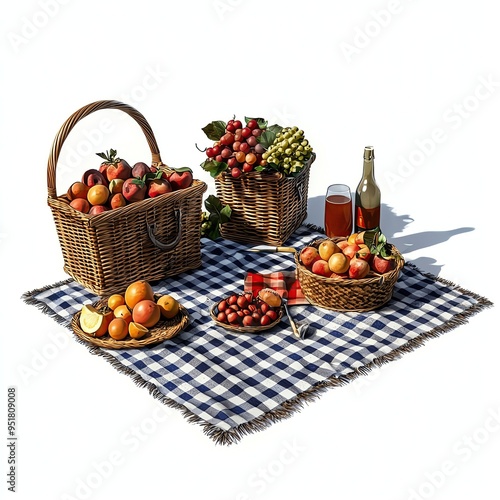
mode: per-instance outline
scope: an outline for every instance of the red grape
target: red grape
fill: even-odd
[[[233,167],[231,170],[231,176],[234,178],[239,178],[241,176],[242,172],[238,167]]]
[[[206,153],[207,157],[212,158],[216,156],[215,151],[213,147],[209,147],[208,149],[207,147]]]
[[[258,122],[254,119],[248,120],[247,127],[253,130],[254,129],[258,128]]]
[[[233,123],[233,124],[236,130],[237,129],[241,129],[242,127],[242,122],[239,120],[235,120]]]
[[[255,147],[257,145],[257,141],[256,137],[252,136],[250,136],[246,141],[251,147]]]
[[[252,134],[252,130],[250,128],[246,127],[244,128],[243,128],[241,132],[242,136],[242,137],[247,138],[251,136]]]
[[[246,142],[242,142],[240,145],[239,151],[241,151],[245,153],[249,152],[251,148],[249,144]]]
[[[222,150],[221,155],[222,157],[226,159],[230,157],[232,154],[232,150],[228,147],[226,147]]]

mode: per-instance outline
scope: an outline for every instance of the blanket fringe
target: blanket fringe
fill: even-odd
[[[200,425],[206,435],[219,445],[231,445],[237,443],[245,436],[265,429],[275,423],[291,417],[295,412],[299,412],[308,404],[316,400],[326,391],[332,388],[346,385],[361,376],[366,376],[374,369],[396,360],[422,346],[430,339],[436,338],[468,322],[469,318],[486,308],[493,307],[493,302],[475,293],[457,286],[453,283],[437,276],[422,271],[410,262],[406,262],[406,266],[411,267],[426,277],[451,287],[477,300],[476,304],[463,312],[456,315],[446,323],[418,336],[392,351],[375,359],[369,363],[358,368],[348,374],[330,378],[315,385],[291,399],[282,403],[279,407],[260,416],[251,421],[237,426],[228,430],[224,430],[203,420],[182,405],[168,398],[158,390],[154,384],[145,380],[130,368],[124,366],[105,350],[87,343],[74,335],[75,340],[88,348],[91,354],[101,356],[120,372],[129,376],[138,387],[147,389],[153,397],[169,407],[179,410],[188,422]],[[71,282],[72,278],[43,288],[24,293],[21,298],[28,304],[36,306],[40,310],[71,330],[69,323],[61,318],[42,302],[35,298],[36,295],[51,288]],[[308,228],[315,231],[323,232],[322,228],[308,224]]]

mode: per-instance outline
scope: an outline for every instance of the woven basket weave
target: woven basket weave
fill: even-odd
[[[281,173],[248,172],[238,178],[233,178],[230,173],[224,172],[215,178],[216,192],[218,197],[224,205],[228,205],[232,208],[231,220],[221,226],[221,236],[226,239],[244,243],[264,243],[280,246],[293,234],[306,218],[309,178],[311,165],[315,158],[314,153],[299,174],[295,177],[287,177]]]
[[[133,118],[141,128],[149,145],[152,156],[152,165],[162,169],[169,170],[162,162],[154,135],[144,116],[132,107],[117,101],[98,101],[81,108],[68,118],[55,137],[49,158],[47,170],[48,203],[53,215],[64,260],[64,270],[78,282],[98,295],[103,295],[124,289],[132,282],[139,279],[154,281],[201,266],[200,220],[203,194],[208,186],[204,183],[195,179],[190,187],[134,203],[93,216],[82,213],[72,208],[66,195],[56,196],[56,165],[64,142],[75,125],[82,119],[95,111],[107,109],[121,110]]]
[[[331,310],[342,312],[352,311],[363,312],[374,310],[386,304],[392,297],[394,286],[404,265],[404,259],[395,246],[391,245],[391,252],[395,259],[395,266],[393,270],[383,274],[378,274],[371,272],[365,279],[352,279],[326,278],[313,273],[300,262],[300,252],[295,252],[295,259],[298,277],[302,290],[307,299],[314,305]],[[312,242],[309,246],[317,247],[324,238]],[[333,238],[334,243],[346,238]]]

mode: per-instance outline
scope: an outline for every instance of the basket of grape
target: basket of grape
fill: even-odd
[[[213,145],[204,150],[207,158],[201,165],[215,180],[216,193],[221,203],[231,208],[231,219],[220,226],[221,237],[234,241],[246,243],[281,245],[293,234],[306,218],[310,167],[316,157],[303,131],[296,127],[282,127],[278,125],[269,125],[264,119],[246,117],[244,125],[240,120],[232,119],[227,122],[217,121],[212,122],[202,129],[210,140],[214,141]]]

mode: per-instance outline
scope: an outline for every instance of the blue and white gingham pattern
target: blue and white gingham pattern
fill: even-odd
[[[190,315],[190,325],[176,337],[150,348],[106,351],[121,365],[132,370],[145,381],[153,385],[167,398],[183,406],[204,421],[225,431],[254,420],[315,385],[330,378],[346,375],[437,327],[442,326],[458,314],[463,313],[476,304],[477,300],[455,287],[425,276],[410,266],[405,267],[396,286],[393,299],[379,311],[364,313],[336,313],[309,305],[292,307],[291,312],[296,321],[310,321],[311,327],[306,340],[296,340],[285,316],[278,328],[259,334],[244,334],[227,331],[215,326],[209,315],[209,306],[233,291],[242,291],[245,271],[266,272],[294,270],[293,254],[278,253],[270,254],[248,253],[244,245],[224,240],[212,241],[204,239],[202,249],[202,268],[153,284],[155,292],[172,294],[186,307]],[[94,302],[97,297],[72,281],[35,294],[33,298],[48,307],[63,320],[68,322],[84,303]],[[299,248],[322,235],[302,226],[287,244]]]

